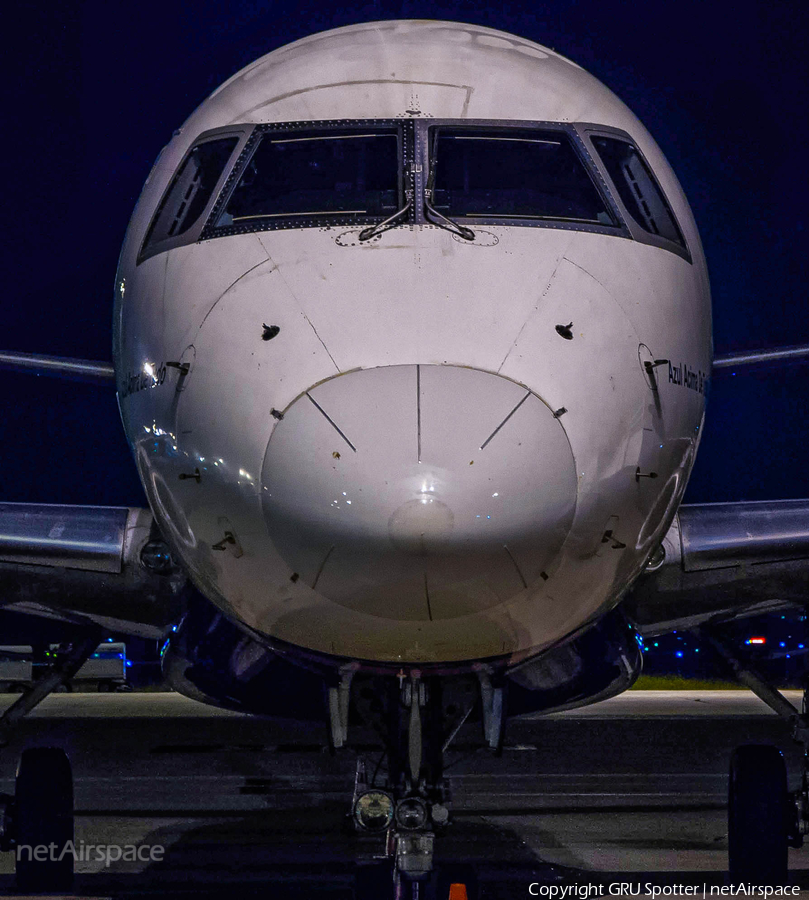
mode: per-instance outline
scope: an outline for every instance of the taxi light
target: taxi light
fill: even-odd
[[[372,831],[384,831],[392,824],[394,813],[394,802],[392,797],[384,791],[372,790],[365,792],[357,797],[354,807],[354,818],[358,825],[365,830]]]
[[[409,830],[415,830],[423,827],[427,821],[428,817],[428,812],[427,807],[424,801],[417,797],[411,797],[402,800],[398,805],[396,809],[396,819],[397,823],[401,828]]]
[[[450,885],[448,900],[468,900],[466,885],[461,883],[454,883]]]

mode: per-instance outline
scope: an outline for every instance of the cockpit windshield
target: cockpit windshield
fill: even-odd
[[[561,220],[605,226],[618,225],[565,132],[517,128],[435,127],[431,144],[431,156],[435,171],[432,177],[434,187],[433,204],[437,210],[452,218]]]
[[[662,191],[649,168],[637,150],[629,141],[607,136],[592,136],[592,141],[604,164],[627,210],[637,224],[647,232],[672,242],[685,249],[685,241],[670,207]]]
[[[396,128],[363,127],[358,129],[288,131],[264,133],[222,211],[214,223],[215,228],[255,224],[263,220],[278,220],[324,216],[357,217],[358,221],[373,217],[387,217],[398,208],[400,191],[399,134]]]
[[[619,237],[652,244],[691,260],[682,234],[656,179],[627,134],[605,126],[553,122],[417,117],[265,123],[228,126],[201,134],[185,156],[159,204],[140,251],[139,262],[166,250],[201,241],[257,232],[342,227],[356,230],[357,244],[377,239],[392,228],[433,226],[471,243],[485,225],[562,229]]]

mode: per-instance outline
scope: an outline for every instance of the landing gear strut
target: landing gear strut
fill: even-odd
[[[383,778],[377,779],[381,763],[372,770],[359,760],[351,816],[358,829],[385,834],[386,863],[361,871],[357,897],[363,897],[361,882],[369,896],[399,900],[433,900],[442,892],[447,897],[446,872],[436,872],[434,864],[435,839],[449,822],[451,800],[448,783],[444,776],[444,754],[474,708],[478,710],[484,726],[484,742],[496,750],[502,743],[504,708],[502,688],[493,684],[488,672],[454,681],[425,676],[414,670],[394,678],[376,679],[373,690],[354,680],[350,688],[353,707],[362,720],[374,726],[384,741],[387,767]],[[331,736],[336,745],[346,739],[348,674],[344,673],[341,684],[330,689]],[[474,880],[471,873],[463,878],[465,896],[473,900]]]
[[[72,847],[74,830],[72,773],[69,761],[63,750],[56,748],[29,748],[22,752],[17,772],[14,795],[0,795],[0,850],[14,851],[16,855],[16,877],[18,890],[31,891],[65,892],[70,890],[73,882],[74,858]],[[61,647],[48,671],[21,696],[0,718],[0,746],[7,746],[14,727],[46,696],[72,678],[98,645],[99,634],[94,633],[87,638]]]

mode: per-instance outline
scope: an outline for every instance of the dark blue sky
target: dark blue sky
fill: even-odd
[[[151,164],[173,131],[218,84],[259,55],[314,31],[361,21],[401,17],[457,19],[508,30],[553,47],[600,78],[640,116],[667,154],[692,204],[707,252],[713,289],[716,352],[809,342],[806,217],[809,195],[806,176],[808,92],[805,57],[809,5],[798,0],[632,3],[601,0],[441,3],[380,1],[364,4],[174,0],[115,3],[93,1],[82,4],[19,5],[16,30],[7,31],[4,49],[10,113],[4,124],[5,212],[3,226],[4,315],[0,343],[5,348],[101,359],[110,358],[112,289],[117,256],[128,218]],[[145,502],[120,427],[112,391],[0,372],[0,499],[21,501],[130,504]],[[697,501],[808,496],[809,366],[715,381],[705,436],[687,499]]]

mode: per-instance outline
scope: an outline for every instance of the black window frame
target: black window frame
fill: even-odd
[[[624,215],[615,200],[610,185],[605,179],[590,150],[572,124],[537,120],[445,119],[416,119],[416,151],[421,162],[425,183],[429,173],[430,132],[437,128],[467,129],[478,131],[485,129],[495,135],[498,130],[512,132],[516,130],[554,132],[567,136],[578,159],[591,180],[606,209],[614,219],[614,224],[590,223],[561,218],[557,219],[550,218],[479,216],[470,217],[452,216],[453,220],[472,228],[485,225],[527,227],[606,234],[627,239],[631,237]],[[423,188],[417,185],[418,221],[429,225],[423,214]]]
[[[637,242],[670,251],[690,264],[694,264],[685,233],[675,212],[652,167],[635,140],[626,132],[620,129],[591,123],[577,123],[575,127],[587,145],[593,159],[603,178],[607,180],[612,193],[616,198],[633,240]],[[592,142],[592,138],[600,136],[620,140],[630,145],[638,155],[658,191],[669,214],[683,241],[683,245],[647,230],[642,224],[638,222],[626,207],[598,151]]]
[[[253,125],[243,125],[213,129],[202,133],[194,140],[178,165],[160,199],[145,231],[136,262],[136,266],[150,258],[168,250],[198,242],[209,220],[211,211],[218,199],[233,165],[233,159],[240,155],[253,130]],[[193,224],[181,233],[159,241],[148,242],[158,218],[179,175],[183,170],[190,156],[200,145],[227,138],[236,138],[237,142],[232,151],[205,205]]]
[[[227,236],[270,231],[338,226],[368,226],[382,221],[387,217],[382,215],[363,215],[329,212],[320,215],[306,214],[294,214],[261,218],[237,224],[215,225],[225,210],[234,190],[265,134],[292,134],[317,130],[339,132],[362,130],[395,130],[397,137],[397,208],[403,207],[406,184],[410,178],[413,141],[411,121],[399,119],[356,119],[351,120],[300,121],[289,123],[269,123],[255,126],[230,172],[208,217],[199,239],[204,240]],[[414,220],[412,208],[408,216],[402,219],[401,224],[412,224]]]
[[[623,130],[594,123],[565,123],[540,120],[502,120],[416,117],[408,118],[319,120],[226,126],[204,132],[191,144],[168,184],[145,232],[137,263],[170,249],[220,237],[270,231],[339,227],[360,228],[380,222],[384,217],[331,212],[321,215],[301,214],[263,219],[217,227],[214,223],[219,219],[263,135],[267,133],[294,133],[316,130],[397,129],[399,145],[398,188],[400,209],[410,196],[413,202],[408,213],[396,225],[436,227],[424,214],[424,193],[429,173],[430,130],[443,127],[510,131],[514,129],[556,132],[566,135],[606,208],[616,221],[613,225],[558,219],[540,219],[516,216],[500,217],[492,216],[456,217],[457,221],[476,229],[487,225],[538,228],[603,234],[635,241],[669,251],[691,264],[692,258],[684,232],[652,168],[632,137]],[[181,234],[146,247],[146,238],[174,182],[193,150],[202,143],[234,135],[239,139],[203,211],[192,226]],[[685,243],[685,247],[648,231],[631,216],[591,140],[598,135],[619,139],[632,145],[651,175]]]

